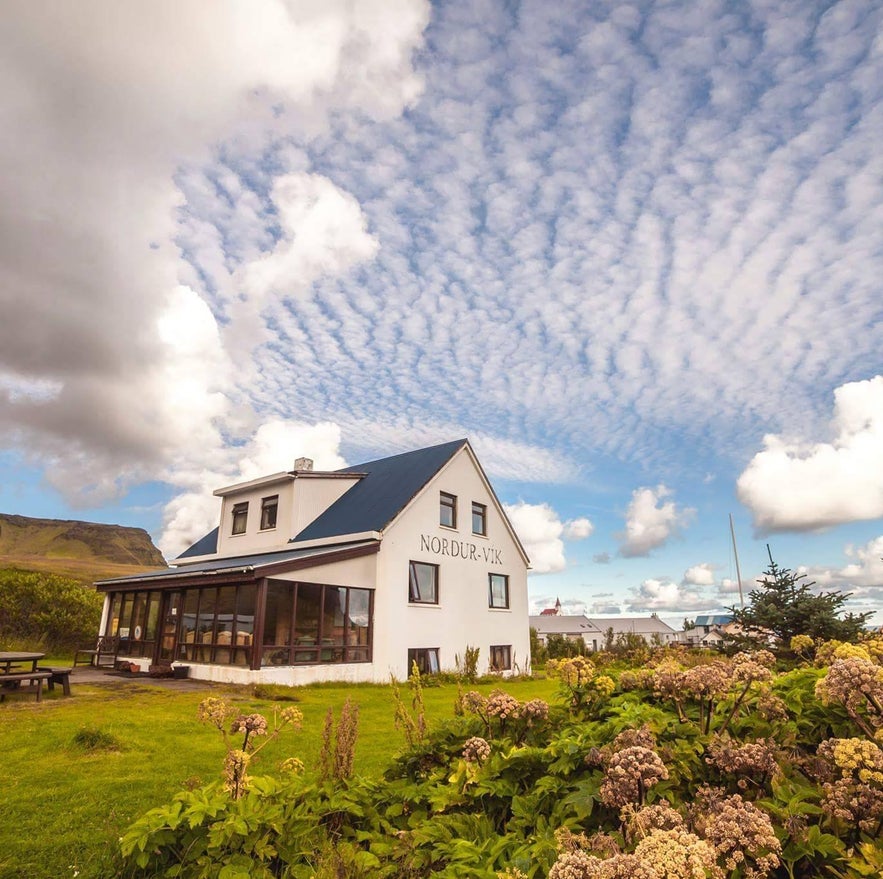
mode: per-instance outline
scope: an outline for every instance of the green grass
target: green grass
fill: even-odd
[[[78,684],[72,679],[73,697],[63,698],[58,687],[38,705],[32,697],[10,697],[0,708],[0,741],[4,750],[0,764],[0,800],[3,804],[0,826],[0,879],[55,879],[75,876],[86,879],[96,874],[127,826],[147,809],[163,804],[186,785],[211,781],[219,777],[224,748],[219,732],[196,721],[197,705],[208,695],[226,696],[246,713],[261,712],[271,718],[273,705],[293,704],[255,697],[248,688],[208,687],[202,692],[181,692],[131,680],[116,686]],[[356,748],[355,773],[365,776],[378,775],[405,743],[393,723],[393,697],[389,685],[323,685],[303,687],[294,691],[305,718],[302,731],[286,730],[261,753],[255,771],[271,771],[286,756],[299,756],[309,769],[317,765],[325,713],[332,706],[336,716],[348,695],[359,707],[359,736]],[[428,720],[434,722],[451,717],[458,688],[450,684],[423,689]],[[506,681],[503,687],[519,700],[552,697],[556,684],[550,680]],[[471,687],[487,693],[495,684]],[[402,685],[403,697],[409,698],[407,687]]]

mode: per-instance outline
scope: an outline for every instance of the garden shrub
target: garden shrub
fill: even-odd
[[[25,571],[16,569],[0,569],[0,641],[8,644],[12,642],[38,644],[50,649],[70,649],[94,641],[98,630],[104,597],[76,580],[52,574]]]
[[[518,701],[504,691],[459,693],[460,714],[434,729],[421,728],[419,677],[412,684],[412,706],[396,696],[407,744],[380,780],[304,773],[253,776],[239,789],[218,783],[176,795],[171,804],[148,812],[123,835],[118,875],[194,877],[406,877],[410,879],[595,879],[601,877],[752,879],[828,875],[849,879],[880,874],[883,857],[883,716],[876,708],[883,671],[876,662],[853,656],[834,660],[828,668],[802,668],[776,674],[766,653],[682,665],[670,657],[647,672],[633,669],[625,689],[578,656],[554,666],[561,681],[562,705]]]

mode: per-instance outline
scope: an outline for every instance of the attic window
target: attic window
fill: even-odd
[[[261,519],[260,530],[266,530],[275,529],[277,523],[278,495],[263,498],[261,504]]]
[[[232,526],[231,533],[234,535],[246,533],[248,507],[248,502],[242,502],[233,505],[232,512]]]
[[[472,530],[475,535],[487,536],[487,507],[477,502],[472,502]]]
[[[440,525],[456,529],[457,498],[453,495],[445,492],[440,492]]]

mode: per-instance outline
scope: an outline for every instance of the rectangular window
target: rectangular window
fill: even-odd
[[[489,576],[489,607],[509,609],[509,577],[506,575],[491,573]]]
[[[409,602],[414,603],[438,604],[438,565],[412,561],[409,564]]]
[[[411,675],[415,662],[421,674],[427,674],[438,673],[439,669],[439,652],[438,648],[417,648],[408,650],[408,675]]]
[[[440,504],[439,523],[443,526],[452,528],[456,528],[457,498],[453,495],[444,492],[440,492]]]
[[[233,504],[232,513],[232,528],[231,532],[233,535],[244,534],[246,531],[248,508],[248,502]]]
[[[511,645],[492,645],[490,648],[490,667],[492,671],[497,671],[510,670],[512,666],[511,659]]]
[[[260,530],[275,529],[277,521],[278,495],[261,499],[261,517]]]
[[[487,535],[487,506],[476,502],[472,502],[472,530],[475,535]]]

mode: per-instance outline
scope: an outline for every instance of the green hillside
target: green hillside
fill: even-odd
[[[0,513],[0,568],[18,568],[35,571],[49,572],[91,583],[99,579],[114,577],[166,566],[166,562],[146,531],[139,528],[77,521],[42,519]]]

